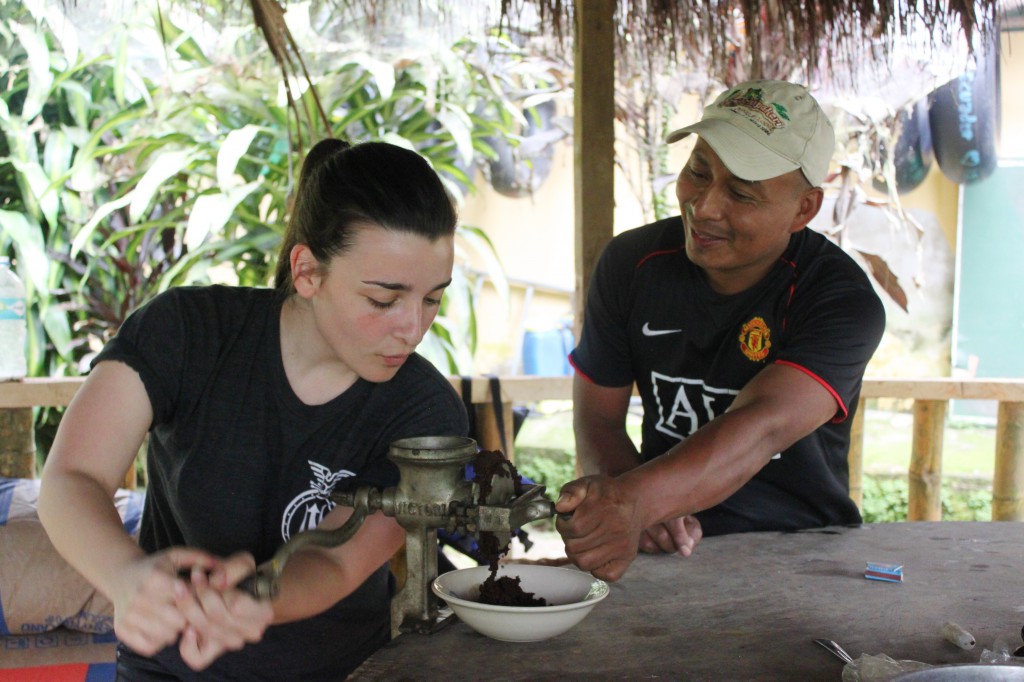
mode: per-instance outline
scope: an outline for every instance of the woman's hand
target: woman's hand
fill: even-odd
[[[144,555],[128,564],[114,583],[117,587],[110,596],[114,606],[114,628],[119,641],[141,655],[152,656],[164,648],[177,642],[187,624],[187,619],[181,608],[182,602],[195,601],[186,582],[179,577],[179,571],[209,570],[216,564],[215,558],[202,551],[177,547],[151,555]]]
[[[239,650],[247,644],[259,641],[275,614],[269,601],[259,600],[236,588],[237,584],[255,571],[255,561],[249,553],[239,553],[219,562],[209,572],[199,569],[192,572],[189,592],[178,600],[178,605],[187,620],[179,644],[179,651],[184,662],[196,671],[204,669],[225,652]]]

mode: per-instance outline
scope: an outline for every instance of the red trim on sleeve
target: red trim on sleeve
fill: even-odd
[[[579,368],[575,363],[571,353],[567,357],[568,361],[573,368],[576,374],[592,384],[596,384],[596,382]]]
[[[800,371],[806,374],[824,387],[834,398],[839,406],[839,412],[841,412],[841,416],[832,417],[831,423],[840,423],[846,420],[849,415],[848,409],[841,397],[838,394],[825,380],[810,370],[800,365],[784,360],[777,360],[775,364],[791,367]]]

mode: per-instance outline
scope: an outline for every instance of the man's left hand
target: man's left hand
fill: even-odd
[[[677,553],[685,557],[690,556],[702,537],[702,526],[696,517],[688,515],[671,519],[648,528],[641,534],[639,548],[641,552],[654,554],[661,553]]]

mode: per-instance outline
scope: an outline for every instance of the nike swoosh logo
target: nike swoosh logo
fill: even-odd
[[[673,329],[655,330],[650,328],[649,322],[645,322],[641,332],[646,336],[650,337],[678,333],[682,331],[681,329]]]

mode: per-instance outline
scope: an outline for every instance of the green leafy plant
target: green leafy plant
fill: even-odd
[[[866,523],[907,521],[909,503],[908,482],[905,475],[896,476],[864,475],[862,515]],[[957,477],[948,477],[943,478],[941,495],[942,521],[991,521],[991,482],[987,480],[978,481]]]
[[[535,482],[546,486],[548,494],[553,498],[557,498],[558,493],[563,485],[577,478],[575,453],[570,451],[550,449],[542,449],[526,447],[516,447],[516,466],[521,475]]]
[[[20,3],[3,0],[8,80],[3,95],[2,126],[6,143],[0,173],[5,188],[2,249],[14,252],[20,273],[30,282],[33,305],[32,374],[75,374],[135,306],[172,285],[209,281],[267,284],[287,209],[288,196],[299,159],[292,148],[288,103],[281,95],[276,66],[264,51],[254,28],[238,20],[233,60],[205,53],[197,40],[165,14],[138,12],[123,18],[135,34],[167,41],[166,65],[159,82],[132,68],[125,40],[100,37],[114,51],[89,58],[62,45],[50,27],[60,16],[54,9],[31,12]],[[464,40],[440,56],[433,66],[418,62],[386,63],[358,53],[336,60],[333,68],[311,76],[325,102],[330,130],[316,129],[317,117],[304,118],[306,140],[328,134],[353,140],[384,139],[416,149],[434,164],[459,200],[472,188],[473,160],[494,155],[485,140],[504,133],[520,113],[489,72],[479,46]],[[447,371],[470,371],[476,336],[471,277],[460,268],[427,348]],[[482,228],[461,226],[458,235],[459,261],[484,271],[504,291],[506,282],[491,242]],[[311,91],[292,83],[298,107],[313,107]]]
[[[878,477],[865,475],[863,480],[862,515],[865,523],[873,523],[903,521],[907,520],[908,506],[908,489],[906,477]]]
[[[505,137],[513,140],[527,92],[508,93],[488,57],[489,44],[465,40],[435,52],[433,61],[375,59],[358,50],[336,54],[302,80],[281,81],[281,72],[249,18],[219,14],[214,4],[193,15],[179,7],[172,14],[151,3],[132,3],[102,31],[81,34],[59,5],[0,0],[0,61],[5,77],[0,88],[0,251],[13,257],[30,299],[29,364],[32,376],[78,375],[86,370],[90,360],[134,308],[170,286],[212,282],[260,286],[270,282],[301,154],[301,141],[331,136],[353,140],[382,139],[417,150],[441,173],[458,203],[473,189],[474,164],[496,154],[487,141]],[[461,225],[457,232],[457,268],[435,324],[420,350],[444,372],[471,373],[476,342],[475,277],[482,271],[507,299],[507,282],[491,241],[481,227]],[[53,426],[60,414],[43,410],[36,424]],[[221,44],[210,47],[210,34],[218,35]],[[322,109],[324,116],[295,114]]]

